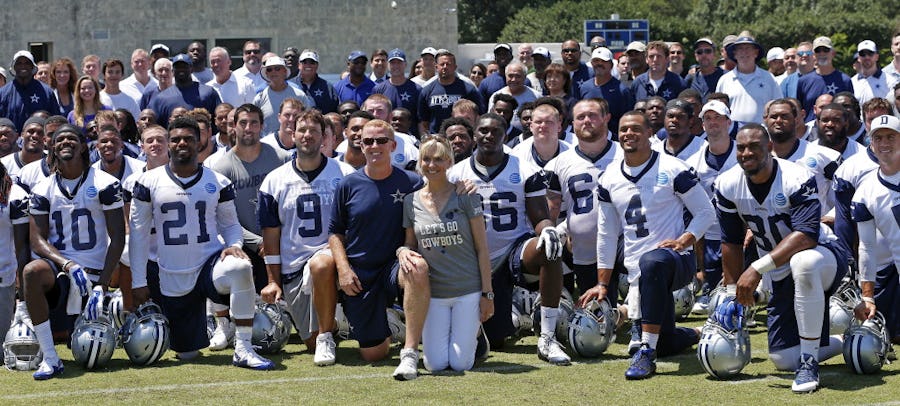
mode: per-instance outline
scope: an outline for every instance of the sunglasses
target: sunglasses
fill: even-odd
[[[703,49],[699,49],[695,50],[695,54],[698,55],[711,54],[714,52],[713,49],[709,48],[701,48]]]
[[[576,48],[566,48],[561,50],[564,53],[575,53],[580,52],[580,50]]]
[[[391,139],[387,137],[378,137],[376,138],[365,138],[361,139],[362,143],[367,146],[371,146],[376,144],[381,145],[387,144]]]
[[[278,66],[280,67],[268,67],[265,69],[267,73],[280,70],[285,68]]]
[[[683,51],[670,51],[670,55],[682,55],[683,53]]]
[[[245,54],[249,55],[250,54],[260,54],[261,52],[261,50],[257,49],[247,49],[249,50],[245,50],[244,53]]]
[[[478,70],[474,70],[470,73],[471,75],[484,76],[484,73]]]
[[[801,57],[807,56],[811,56],[813,55],[813,51],[799,51],[798,50],[797,55]]]
[[[867,57],[875,55],[875,53],[870,51],[863,51],[859,52],[859,54],[860,57]]]

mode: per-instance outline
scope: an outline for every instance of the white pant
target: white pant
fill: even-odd
[[[430,371],[438,371],[450,368],[457,371],[461,371],[471,369],[474,363],[480,314],[480,291],[453,298],[431,298],[423,332],[423,350],[425,358],[424,365]]]

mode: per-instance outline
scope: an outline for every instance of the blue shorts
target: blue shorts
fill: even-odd
[[[886,321],[889,334],[891,338],[896,337],[900,334],[900,281],[898,281],[897,267],[892,263],[891,265],[879,271],[876,276],[875,287],[875,300],[877,309],[884,315]]]
[[[778,351],[799,345],[800,339],[797,323],[794,300],[795,292],[795,283],[791,274],[780,281],[772,281],[772,296],[767,306],[768,343],[770,352]],[[834,279],[825,294],[826,298],[830,297],[836,290],[847,271],[847,255],[839,248],[839,244],[822,245],[828,249],[836,256],[837,269]],[[825,346],[829,344],[830,319],[827,299],[823,310],[823,323],[820,335],[820,345]]]
[[[206,329],[207,316],[206,311],[206,300],[209,299],[218,304],[229,305],[230,295],[219,294],[212,281],[212,270],[215,264],[219,261],[220,253],[217,252],[209,257],[202,267],[193,290],[187,294],[179,297],[172,297],[161,295],[160,305],[164,315],[168,318],[171,332],[170,348],[177,352],[186,352],[198,350],[209,346],[209,340]]]
[[[717,240],[704,240],[703,261],[704,259],[704,272],[722,272],[722,266],[721,241]]]
[[[516,330],[512,322],[512,290],[515,285],[526,287],[522,269],[522,254],[527,242],[535,235],[529,233],[521,236],[513,243],[506,258],[491,275],[492,281],[492,288],[495,295],[494,302],[494,315],[482,324],[488,339],[493,342],[499,341],[515,334]]]
[[[396,299],[399,288],[398,280],[399,262],[395,261],[376,271],[357,272],[357,274],[363,287],[362,291],[355,296],[349,296],[341,291],[339,296],[346,316],[351,327],[350,337],[358,341],[360,348],[369,348],[377,346],[384,342],[391,334],[387,319],[386,310]],[[366,274],[366,280],[361,276]]]

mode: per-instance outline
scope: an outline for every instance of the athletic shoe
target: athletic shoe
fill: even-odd
[[[418,375],[417,371],[418,365],[418,350],[413,348],[403,348],[400,353],[400,363],[394,371],[392,375],[394,379],[401,381],[406,381],[415,379]]]
[[[571,364],[570,358],[564,351],[561,346],[552,335],[552,333],[548,333],[544,334],[541,334],[538,340],[537,349],[538,355],[540,359],[555,365],[565,366]]]
[[[237,350],[236,348],[233,358],[233,365],[239,367],[257,370],[269,370],[274,369],[275,366],[273,362],[260,356],[253,349],[245,350]]]
[[[209,349],[216,351],[225,349],[233,342],[235,333],[235,325],[230,319],[226,318],[224,323],[219,322],[220,319],[217,316],[217,324],[216,329],[210,341]]]
[[[819,369],[818,362],[810,354],[801,354],[801,361],[791,388],[794,393],[808,393],[816,391],[819,385]]]
[[[198,357],[200,353],[199,352],[199,351],[194,350],[196,351],[181,352],[177,352],[176,354],[176,358],[182,361],[189,361],[193,359]]]
[[[638,380],[651,377],[656,371],[656,350],[650,348],[646,345],[642,345],[639,350],[633,355],[631,364],[625,373],[625,378],[629,380]]]
[[[323,366],[334,365],[336,358],[336,345],[331,332],[319,334],[316,339],[316,344],[314,358],[314,364],[318,366]]]
[[[632,320],[632,325],[630,330],[631,336],[628,346],[628,351],[629,357],[633,355],[641,348],[642,342],[642,331],[641,324],[639,320]]]
[[[693,306],[691,313],[694,314],[708,314],[708,310],[709,304],[710,299],[708,295],[701,295],[697,300]]]
[[[60,375],[64,372],[64,367],[63,362],[59,359],[56,360],[55,365],[51,365],[45,358],[40,364],[36,372],[33,373],[33,378],[36,380],[48,380]]]

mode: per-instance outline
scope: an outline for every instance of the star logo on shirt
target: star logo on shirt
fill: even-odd
[[[320,89],[318,89],[313,92],[315,96],[316,97],[320,97],[322,96],[324,92]]]
[[[38,95],[34,94],[30,96],[30,101],[34,104],[35,104],[39,103],[40,99]]]
[[[578,80],[577,83],[578,87],[579,87],[585,82],[587,81],[584,79],[581,80]]]
[[[837,92],[837,86],[833,83],[832,83],[826,86],[826,92],[833,95]]]
[[[402,193],[398,188],[395,193],[391,194],[391,195],[393,199],[393,203],[403,202],[404,196],[405,198],[406,193]]]
[[[761,89],[765,86],[763,85],[765,84],[761,83],[758,85]]]
[[[804,197],[808,197],[813,195],[814,193],[815,195],[815,190],[810,186],[809,185],[805,185],[803,188],[802,193]]]
[[[405,102],[410,100],[411,95],[406,92],[404,92],[400,94],[401,100]]]
[[[671,96],[671,91],[668,89],[667,89],[663,91],[662,94],[663,97],[668,100]]]

